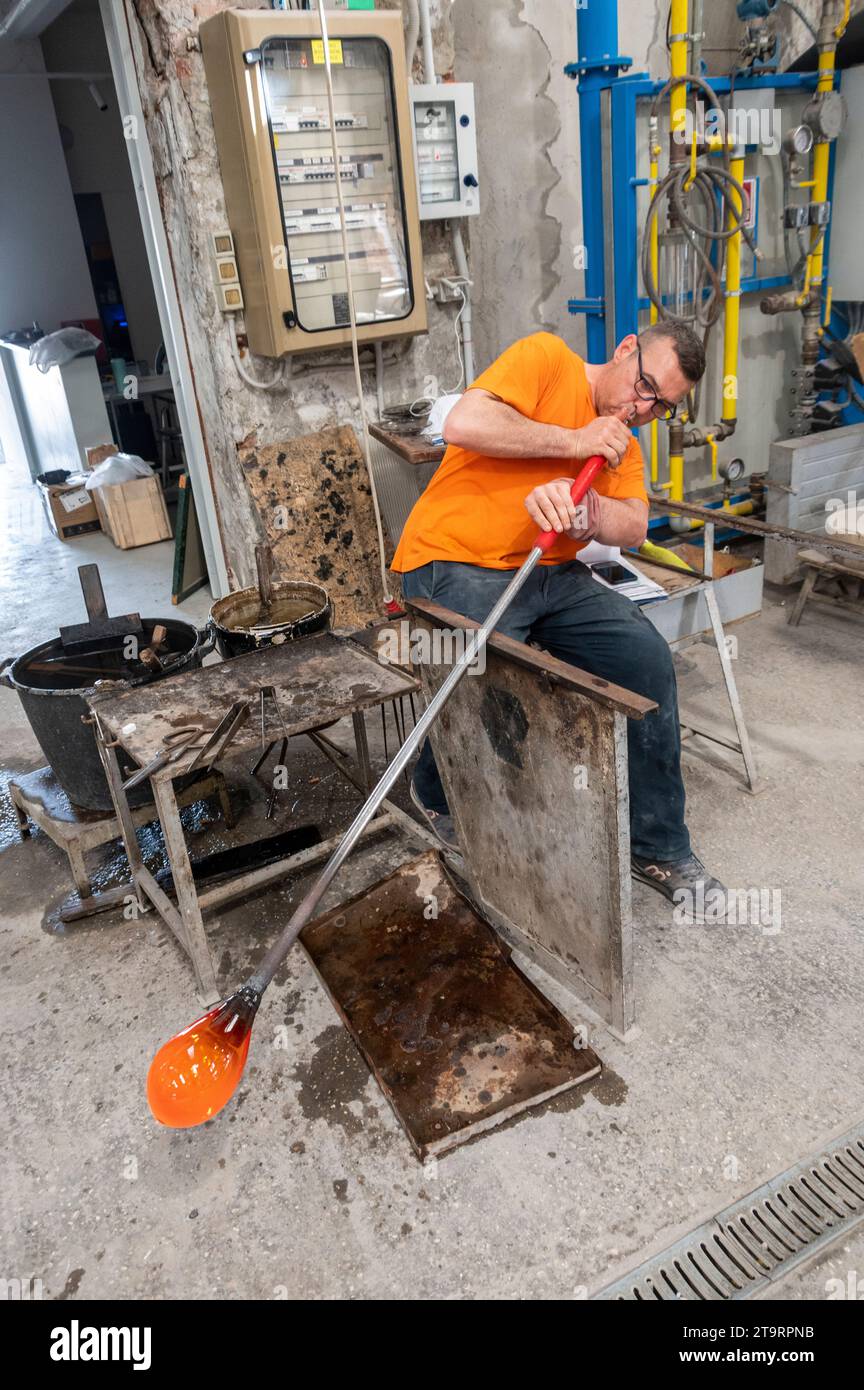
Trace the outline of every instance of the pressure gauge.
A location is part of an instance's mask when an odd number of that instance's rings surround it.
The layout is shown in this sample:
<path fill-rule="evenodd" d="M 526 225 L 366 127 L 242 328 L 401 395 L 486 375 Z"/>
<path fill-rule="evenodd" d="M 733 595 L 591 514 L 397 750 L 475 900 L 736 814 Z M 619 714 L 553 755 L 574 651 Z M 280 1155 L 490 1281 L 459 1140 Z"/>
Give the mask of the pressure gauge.
<path fill-rule="evenodd" d="M 805 155 L 811 151 L 813 143 L 813 133 L 811 127 L 806 124 L 801 124 L 787 131 L 783 139 L 783 147 L 789 155 Z"/>
<path fill-rule="evenodd" d="M 744 475 L 745 467 L 744 460 L 739 457 L 732 459 L 720 464 L 719 471 L 724 480 L 731 483 L 738 481 Z"/>
<path fill-rule="evenodd" d="M 803 112 L 803 120 L 812 127 L 818 140 L 828 141 L 836 139 L 845 127 L 847 113 L 844 99 L 840 91 L 827 91 L 815 94 Z"/>

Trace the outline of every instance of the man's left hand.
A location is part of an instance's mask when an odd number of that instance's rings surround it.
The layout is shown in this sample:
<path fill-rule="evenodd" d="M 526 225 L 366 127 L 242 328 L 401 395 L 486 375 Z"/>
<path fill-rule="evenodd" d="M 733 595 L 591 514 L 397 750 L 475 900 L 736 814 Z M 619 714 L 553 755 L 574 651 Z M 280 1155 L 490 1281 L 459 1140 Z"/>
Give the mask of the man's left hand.
<path fill-rule="evenodd" d="M 542 531 L 550 530 L 568 535 L 573 540 L 588 541 L 594 537 L 600 524 L 600 497 L 592 487 L 579 504 L 574 504 L 570 495 L 574 478 L 560 478 L 534 488 L 525 499 L 525 505 L 532 519 Z"/>

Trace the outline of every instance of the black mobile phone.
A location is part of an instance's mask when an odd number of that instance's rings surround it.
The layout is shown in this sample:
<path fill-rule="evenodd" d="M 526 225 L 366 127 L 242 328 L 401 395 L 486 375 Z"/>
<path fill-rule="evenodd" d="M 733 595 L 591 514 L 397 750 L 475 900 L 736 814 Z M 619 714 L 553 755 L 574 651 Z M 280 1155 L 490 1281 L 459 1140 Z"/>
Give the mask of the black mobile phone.
<path fill-rule="evenodd" d="M 606 582 L 612 585 L 618 585 L 632 581 L 636 578 L 630 571 L 617 562 L 608 561 L 592 565 L 593 572 Z"/>

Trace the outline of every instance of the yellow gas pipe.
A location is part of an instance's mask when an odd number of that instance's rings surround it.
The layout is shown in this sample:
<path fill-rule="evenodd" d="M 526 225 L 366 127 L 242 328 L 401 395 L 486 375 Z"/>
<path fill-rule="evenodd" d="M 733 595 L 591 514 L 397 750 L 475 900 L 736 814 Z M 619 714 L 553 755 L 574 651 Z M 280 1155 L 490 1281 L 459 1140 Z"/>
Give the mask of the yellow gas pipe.
<path fill-rule="evenodd" d="M 754 503 L 752 498 L 732 504 L 726 503 L 720 508 L 716 508 L 718 521 L 731 515 L 748 515 L 754 512 Z M 673 529 L 678 532 L 701 529 L 705 524 L 703 520 L 675 517 Z"/>
<path fill-rule="evenodd" d="M 672 0 L 670 15 L 670 65 L 672 78 L 684 78 L 687 72 L 689 41 L 689 0 Z M 670 95 L 670 128 L 674 142 L 677 131 L 679 143 L 683 141 L 686 124 L 686 85 L 682 80 L 672 87 Z M 684 495 L 684 453 L 676 452 L 669 455 L 669 479 L 662 489 L 669 492 L 670 498 L 681 500 Z M 681 157 L 687 158 L 681 143 Z"/>
<path fill-rule="evenodd" d="M 689 33 L 689 0 L 672 0 L 670 19 L 670 62 L 672 78 L 683 78 L 687 72 Z M 674 137 L 677 131 L 683 139 L 686 120 L 686 84 L 678 83 L 672 89 L 670 96 L 670 128 Z"/>
<path fill-rule="evenodd" d="M 835 76 L 835 60 L 836 44 L 845 31 L 850 14 L 851 0 L 846 0 L 843 16 L 831 35 L 830 39 L 819 51 L 817 92 L 833 91 Z M 813 199 L 817 202 L 827 202 L 830 142 L 822 140 L 814 144 L 812 169 L 813 179 Z M 811 230 L 811 258 L 808 264 L 809 276 L 808 291 L 810 286 L 820 287 L 823 276 L 824 228 L 814 226 Z"/>
<path fill-rule="evenodd" d="M 655 286 L 659 282 L 659 235 L 658 220 L 655 215 L 651 220 L 649 232 L 651 270 Z M 649 133 L 650 149 L 649 194 L 653 198 L 658 179 L 658 160 L 662 149 L 657 142 L 656 129 Z M 653 417 L 650 428 L 650 477 L 653 488 L 657 486 L 659 477 L 658 460 L 658 421 Z M 652 300 L 649 311 L 649 323 L 656 324 L 658 317 L 658 310 Z M 657 119 L 652 117 L 652 123 Z"/>
<path fill-rule="evenodd" d="M 740 323 L 741 271 L 741 232 L 729 238 L 727 253 L 725 297 L 723 390 L 722 420 L 732 425 L 733 429 L 737 420 L 738 385 L 738 363 Z M 741 213 L 741 200 L 734 188 L 730 187 L 727 214 L 727 226 L 735 224 Z M 730 160 L 730 173 L 737 183 L 742 184 L 744 173 L 744 159 L 742 151 Z"/>

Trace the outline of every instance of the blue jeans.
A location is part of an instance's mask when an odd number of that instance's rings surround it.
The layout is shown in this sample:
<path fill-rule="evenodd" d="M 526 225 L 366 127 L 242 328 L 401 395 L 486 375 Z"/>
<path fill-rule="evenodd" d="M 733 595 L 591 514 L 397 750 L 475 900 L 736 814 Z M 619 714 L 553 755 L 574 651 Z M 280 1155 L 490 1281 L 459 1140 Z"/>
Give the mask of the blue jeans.
<path fill-rule="evenodd" d="M 684 818 L 685 796 L 680 767 L 680 737 L 674 669 L 668 644 L 634 603 L 595 581 L 587 567 L 576 560 L 554 565 L 538 565 L 498 625 L 498 631 L 524 643 L 530 639 L 556 657 L 657 702 L 658 709 L 639 720 L 628 720 L 631 850 L 637 856 L 664 861 L 683 859 L 692 851 Z M 437 560 L 401 575 L 405 599 L 428 598 L 475 621 L 483 622 L 515 572 Z M 425 807 L 446 814 L 448 806 L 428 739 L 415 766 L 414 785 Z"/>

